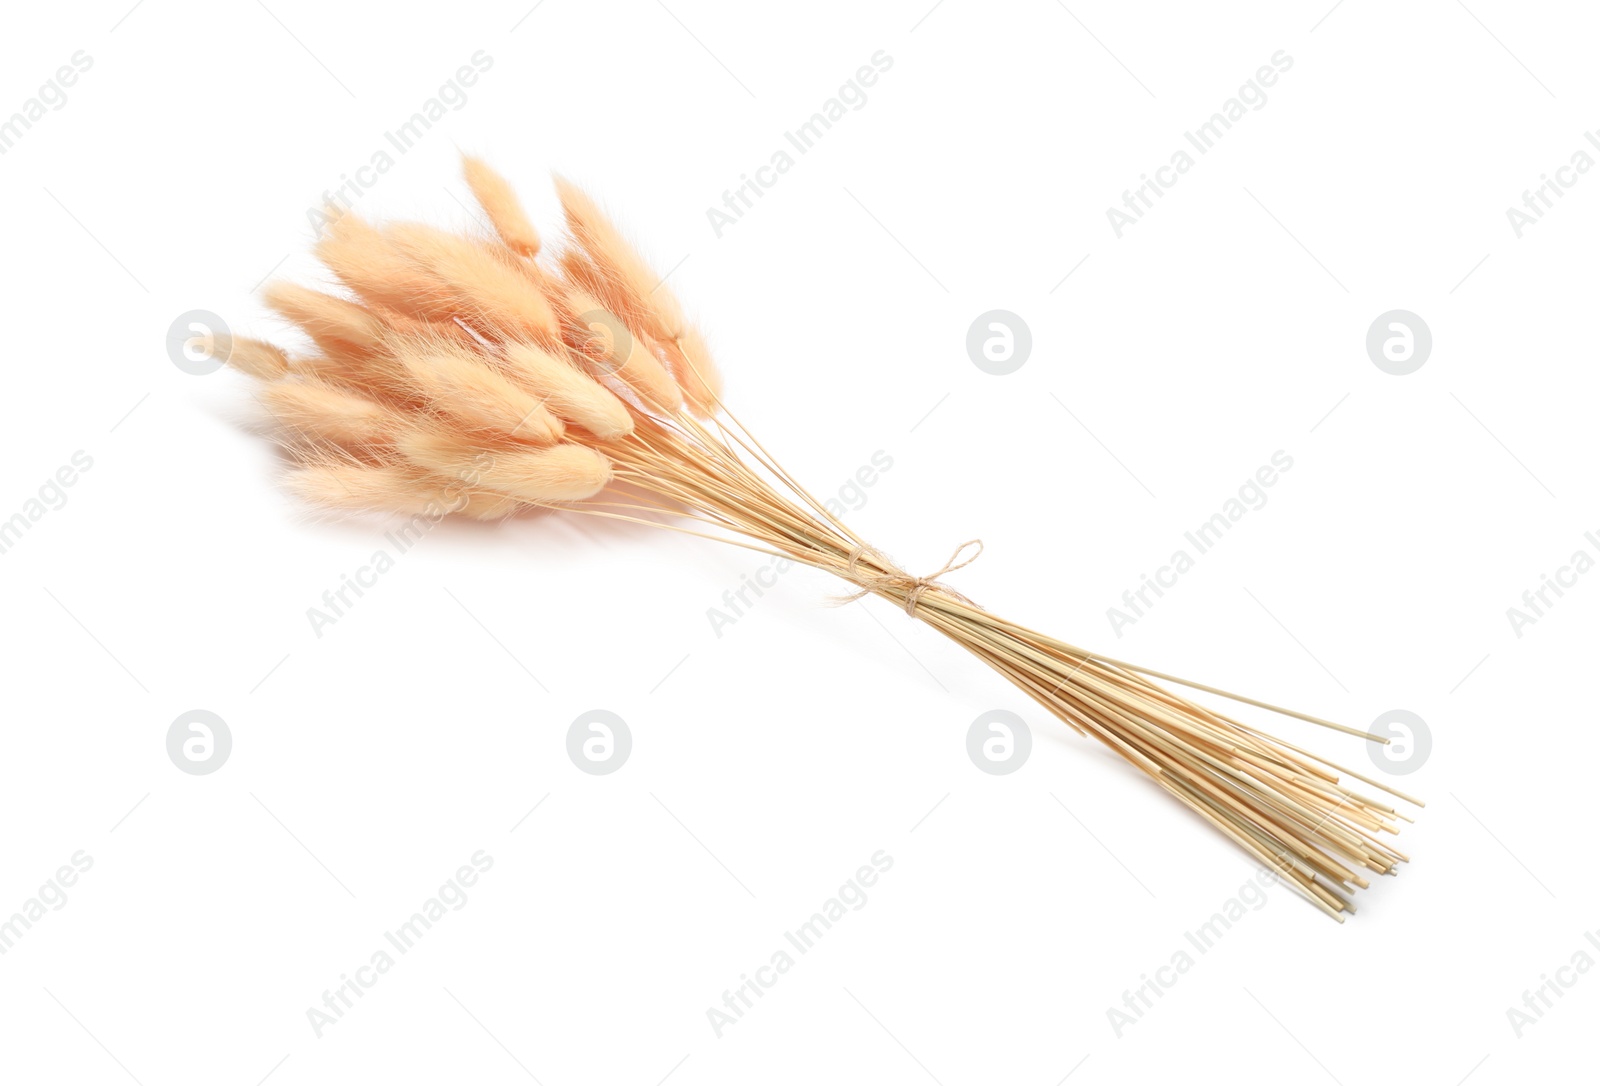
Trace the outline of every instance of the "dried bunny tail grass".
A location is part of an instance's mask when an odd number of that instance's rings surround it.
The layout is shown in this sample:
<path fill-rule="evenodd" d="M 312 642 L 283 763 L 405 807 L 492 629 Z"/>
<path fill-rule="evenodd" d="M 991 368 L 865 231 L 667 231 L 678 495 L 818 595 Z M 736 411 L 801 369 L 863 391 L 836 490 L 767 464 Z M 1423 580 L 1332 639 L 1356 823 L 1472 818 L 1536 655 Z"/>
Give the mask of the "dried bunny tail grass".
<path fill-rule="evenodd" d="M 616 440 L 632 432 L 634 425 L 631 413 L 620 399 L 594 379 L 538 347 L 526 344 L 506 344 L 505 355 L 508 372 L 542 398 L 546 405 L 556 416 L 568 423 L 581 427 L 602 440 Z"/>
<path fill-rule="evenodd" d="M 441 514 L 458 510 L 470 489 L 446 476 L 433 475 L 404 464 L 370 464 L 329 458 L 312 460 L 290 470 L 287 480 L 288 488 L 308 502 L 322 506 L 352 510 L 414 514 Z"/>
<path fill-rule="evenodd" d="M 503 520 L 525 507 L 528 504 L 510 496 L 489 491 L 472 490 L 466 492 L 460 501 L 460 508 L 453 511 L 471 519 L 483 521 Z"/>
<path fill-rule="evenodd" d="M 562 272 L 570 284 L 608 312 L 617 316 L 636 334 L 649 335 L 653 324 L 637 301 L 614 276 L 607 275 L 582 249 L 566 249 L 560 254 L 559 261 Z"/>
<path fill-rule="evenodd" d="M 369 309 L 351 301 L 291 283 L 279 282 L 271 284 L 264 293 L 268 305 L 302 329 L 321 350 L 322 354 L 293 360 L 290 372 L 350 389 L 362 395 L 387 400 L 401 406 L 416 406 L 419 401 L 405 385 L 387 353 L 386 343 L 396 318 L 384 309 Z M 404 317 L 403 326 L 426 330 L 436 326 Z"/>
<path fill-rule="evenodd" d="M 449 288 L 428 270 L 406 257 L 378 230 L 353 214 L 343 213 L 330 224 L 315 249 L 317 256 L 349 288 L 365 300 L 404 315 L 433 320 L 449 320 L 456 316 L 460 307 Z"/>
<path fill-rule="evenodd" d="M 398 251 L 425 268 L 445 284 L 465 316 L 488 323 L 491 328 L 553 344 L 560 338 L 556 316 L 542 294 L 515 268 L 503 261 L 494 251 L 469 239 L 419 224 L 401 224 L 385 228 L 383 234 Z"/>
<path fill-rule="evenodd" d="M 665 287 L 663 279 L 653 271 L 588 194 L 565 178 L 555 175 L 554 181 L 570 232 L 589 258 L 601 281 L 593 282 L 591 291 L 608 302 L 619 315 L 639 321 L 652 338 L 665 343 L 677 339 L 685 324 L 683 314 L 674 295 Z"/>
<path fill-rule="evenodd" d="M 286 375 L 289 370 L 289 362 L 286 353 L 270 343 L 243 337 L 232 337 L 228 346 L 226 362 L 242 372 L 263 381 L 274 381 Z"/>
<path fill-rule="evenodd" d="M 564 436 L 564 425 L 540 398 L 489 365 L 483 357 L 453 342 L 397 336 L 390 344 L 395 364 L 402 369 L 409 386 L 427 403 L 467 429 L 506 440 L 552 445 Z"/>
<path fill-rule="evenodd" d="M 633 332 L 621 319 L 594 297 L 580 290 L 573 290 L 567 296 L 568 307 L 576 316 L 575 322 L 567 327 L 567 345 L 581 357 L 589 359 L 601 372 L 614 377 L 647 402 L 670 411 L 675 410 L 682 404 L 682 391 L 670 373 L 651 349 L 643 335 Z"/>
<path fill-rule="evenodd" d="M 463 440 L 460 436 L 436 429 L 416 429 L 403 434 L 397 443 L 401 454 L 424 471 L 467 479 L 477 488 L 490 490 L 527 503 L 543 505 L 579 501 L 595 496 L 610 483 L 612 475 L 610 462 L 594 450 L 571 443 L 536 449 L 484 449 Z"/>
<path fill-rule="evenodd" d="M 486 214 L 498 235 L 511 250 L 525 257 L 535 257 L 540 250 L 540 237 L 526 215 L 512 188 L 504 178 L 482 161 L 474 157 L 466 156 L 462 159 L 464 176 L 475 198 Z"/>
<path fill-rule="evenodd" d="M 449 477 L 423 472 L 408 465 L 351 463 L 327 460 L 310 462 L 289 471 L 287 487 L 310 504 L 353 511 L 392 513 L 437 519 L 454 514 L 478 520 L 500 520 L 514 513 L 525 504 L 509 496 L 470 487 Z"/>
<path fill-rule="evenodd" d="M 263 297 L 269 307 L 301 328 L 324 352 L 369 354 L 381 348 L 388 326 L 380 316 L 354 302 L 287 281 L 275 281 L 264 288 Z"/>
<path fill-rule="evenodd" d="M 691 325 L 685 327 L 673 345 L 676 349 L 670 361 L 672 371 L 690 404 L 701 416 L 708 418 L 720 410 L 721 378 L 703 338 L 695 327 Z"/>
<path fill-rule="evenodd" d="M 303 439 L 355 449 L 388 444 L 401 427 L 401 417 L 385 407 L 338 387 L 314 380 L 276 381 L 261 389 L 260 398 L 285 430 L 290 440 Z"/>
<path fill-rule="evenodd" d="M 1406 816 L 1339 783 L 1345 776 L 1405 796 L 1156 684 L 1173 683 L 1355 734 L 1365 733 L 1083 650 L 987 612 L 939 581 L 957 563 L 916 578 L 867 545 L 794 480 L 721 404 L 711 354 L 674 299 L 589 198 L 563 179 L 556 182 L 576 244 L 551 271 L 534 260 L 539 241 L 504 181 L 473 159 L 466 176 L 502 238 L 477 241 L 410 225 L 377 230 L 346 214 L 318 250 L 364 305 L 301 288 L 274 287 L 268 301 L 312 335 L 328 356 L 290 361 L 274 348 L 244 339 L 235 343 L 233 365 L 268 382 L 262 396 L 281 421 L 289 454 L 300 462 L 290 485 L 311 502 L 347 509 L 378 509 L 415 516 L 503 517 L 523 505 L 551 506 L 725 541 L 823 569 L 903 609 L 966 648 L 1075 731 L 1105 744 L 1329 915 L 1342 920 L 1370 873 L 1391 874 L 1407 857 L 1381 842 Z M 663 519 L 683 516 L 703 531 Z"/>
<path fill-rule="evenodd" d="M 614 264 L 585 247 L 581 250 L 566 250 L 560 257 L 561 267 L 571 284 L 599 301 L 604 309 L 620 318 L 634 336 L 662 343 L 673 375 L 694 410 L 706 418 L 716 412 L 721 389 L 720 377 L 700 332 L 685 320 L 675 297 L 662 279 L 646 290 L 617 271 Z M 636 264 L 650 274 L 642 261 L 635 258 Z M 582 245 L 582 235 L 573 230 Z M 615 244 L 626 248 L 618 237 Z"/>
<path fill-rule="evenodd" d="M 569 443 L 545 449 L 496 454 L 480 476 L 483 486 L 526 502 L 542 504 L 581 501 L 595 496 L 609 484 L 612 478 L 611 462 L 593 449 Z"/>
<path fill-rule="evenodd" d="M 375 307 L 374 311 L 392 331 L 421 338 L 433 338 L 470 347 L 480 346 L 484 340 L 456 318 L 438 320 L 405 315 L 383 307 Z"/>

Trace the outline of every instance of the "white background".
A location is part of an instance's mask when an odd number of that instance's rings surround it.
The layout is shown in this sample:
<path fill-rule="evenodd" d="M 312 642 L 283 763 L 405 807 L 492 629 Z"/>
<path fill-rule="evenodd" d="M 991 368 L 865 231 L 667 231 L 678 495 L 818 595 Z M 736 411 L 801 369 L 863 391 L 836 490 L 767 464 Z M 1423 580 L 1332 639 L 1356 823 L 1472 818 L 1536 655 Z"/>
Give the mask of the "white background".
<path fill-rule="evenodd" d="M 1245 1082 L 1514 1082 L 1587 1070 L 1600 976 L 1586 974 L 1519 1038 L 1506 1015 L 1600 928 L 1589 801 L 1598 742 L 1590 693 L 1600 576 L 1585 576 L 1518 638 L 1505 613 L 1600 530 L 1594 487 L 1594 258 L 1600 173 L 1584 176 L 1519 239 L 1505 216 L 1597 127 L 1593 15 L 1574 4 L 1124 5 L 1035 1 L 758 6 L 701 0 L 383 5 L 125 0 L 13 11 L 0 47 L 0 117 L 83 49 L 93 66 L 0 160 L 8 352 L 0 520 L 17 512 L 80 449 L 94 464 L 0 561 L 7 648 L 0 915 L 21 907 L 80 849 L 94 865 L 0 960 L 0 1058 L 7 1080 L 80 1083 L 591 1082 L 1118 1082 L 1196 1071 Z M 493 67 L 356 205 L 362 213 L 467 225 L 457 149 L 485 154 L 552 224 L 551 169 L 594 187 L 708 329 L 740 414 L 800 479 L 833 494 L 880 449 L 893 459 L 849 521 L 910 569 L 931 569 L 973 535 L 988 550 L 951 580 L 986 606 L 1087 646 L 1364 727 L 1397 707 L 1428 721 L 1433 756 L 1399 784 L 1430 801 L 1397 843 L 1414 858 L 1342 927 L 1276 889 L 1120 1036 L 1106 1016 L 1254 875 L 1249 859 L 1100 747 L 1074 737 L 954 647 L 880 602 L 825 607 L 837 584 L 796 570 L 718 638 L 706 613 L 762 561 L 733 548 L 561 518 L 439 527 L 319 638 L 305 613 L 383 545 L 383 522 L 328 520 L 285 499 L 242 377 L 180 373 L 163 340 L 180 312 L 210 309 L 242 332 L 281 335 L 252 292 L 268 274 L 312 277 L 307 212 L 481 49 Z M 306 1014 L 478 849 L 495 860 L 469 896 L 319 1039 Z M 1117 638 L 1105 614 L 1280 449 L 1295 466 L 1157 606 Z M 853 911 L 719 1039 L 706 1014 L 879 849 L 895 862 Z M 1294 67 L 1141 221 L 1116 238 L 1105 214 L 1281 49 Z M 894 64 L 853 110 L 719 239 L 705 214 L 880 49 Z M 1032 759 L 1010 777 L 980 774 L 964 752 L 968 724 L 999 707 L 1033 724 Z M 569 723 L 599 707 L 629 722 L 634 752 L 612 776 L 581 774 L 564 749 Z M 234 749 L 212 776 L 179 773 L 164 747 L 173 718 L 198 707 L 227 720 Z M 1396 307 L 1422 316 L 1435 346 L 1418 373 L 1390 377 L 1366 356 L 1368 325 Z M 966 356 L 967 326 L 1000 307 L 1031 326 L 1033 354 L 1014 375 L 988 376 Z M 1278 733 L 1371 773 L 1361 741 L 1285 720 Z"/>

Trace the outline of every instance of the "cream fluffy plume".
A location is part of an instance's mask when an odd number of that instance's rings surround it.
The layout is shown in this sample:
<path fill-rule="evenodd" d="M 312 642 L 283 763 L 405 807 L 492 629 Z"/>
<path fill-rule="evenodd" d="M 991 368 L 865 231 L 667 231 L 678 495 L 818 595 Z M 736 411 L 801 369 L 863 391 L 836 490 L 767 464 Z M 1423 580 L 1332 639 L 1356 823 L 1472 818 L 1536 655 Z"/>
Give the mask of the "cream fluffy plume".
<path fill-rule="evenodd" d="M 528 507 L 550 507 L 714 538 L 820 568 L 893 603 L 963 646 L 1069 726 L 1125 759 L 1328 915 L 1342 920 L 1368 873 L 1391 874 L 1405 857 L 1383 840 L 1406 816 L 1341 782 L 1352 777 L 1414 804 L 1420 802 L 1157 684 L 1173 683 L 1382 743 L 1380 737 L 1096 654 L 997 617 L 934 579 L 910 576 L 845 526 L 784 470 L 726 407 L 706 344 L 670 290 L 587 194 L 563 178 L 555 180 L 571 241 L 552 257 L 507 182 L 479 160 L 467 159 L 465 177 L 493 229 L 483 236 L 461 236 L 418 224 L 375 225 L 337 211 L 316 251 L 343 288 L 339 295 L 281 282 L 266 290 L 267 304 L 306 335 L 312 348 L 294 356 L 262 341 L 234 338 L 226 360 L 261 383 L 261 398 L 292 461 L 291 487 L 314 504 L 347 509 L 496 520 Z"/>
<path fill-rule="evenodd" d="M 709 416 L 715 412 L 717 373 L 701 336 L 687 325 L 676 300 L 587 196 L 566 181 L 559 184 L 570 230 L 579 244 L 549 268 L 540 262 L 541 241 L 509 185 L 483 162 L 468 158 L 465 177 L 496 233 L 471 238 L 412 223 L 376 226 L 337 210 L 316 252 L 348 294 L 342 296 L 279 281 L 265 289 L 267 304 L 306 334 L 315 349 L 297 359 L 260 340 L 235 339 L 228 361 L 265 384 L 260 398 L 277 421 L 282 442 L 296 462 L 289 486 L 317 504 L 355 509 L 415 512 L 424 507 L 484 518 L 502 517 L 522 506 L 546 506 L 592 499 L 612 482 L 638 424 L 664 413 Z"/>

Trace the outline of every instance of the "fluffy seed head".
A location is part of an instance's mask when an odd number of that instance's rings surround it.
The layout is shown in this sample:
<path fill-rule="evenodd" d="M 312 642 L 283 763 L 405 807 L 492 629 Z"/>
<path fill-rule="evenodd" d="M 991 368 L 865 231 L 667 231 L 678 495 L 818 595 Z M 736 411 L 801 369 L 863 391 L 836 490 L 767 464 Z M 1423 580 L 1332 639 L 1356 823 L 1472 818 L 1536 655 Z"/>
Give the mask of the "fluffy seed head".
<path fill-rule="evenodd" d="M 389 226 L 383 233 L 397 249 L 445 283 L 461 312 L 470 320 L 510 334 L 554 343 L 558 334 L 555 317 L 548 303 L 515 268 L 507 265 L 491 250 L 469 239 L 417 224 Z"/>
<path fill-rule="evenodd" d="M 313 380 L 294 380 L 273 382 L 262 389 L 261 398 L 290 438 L 308 438 L 315 442 L 329 443 L 351 449 L 381 445 L 391 440 L 400 427 L 400 419 L 396 414 L 370 400 L 329 384 Z"/>
<path fill-rule="evenodd" d="M 432 476 L 406 465 L 364 463 L 336 460 L 312 460 L 292 470 L 288 477 L 288 486 L 292 491 L 313 504 L 355 510 L 367 510 L 441 516 L 460 507 L 469 488 L 446 477 Z"/>
<path fill-rule="evenodd" d="M 668 353 L 672 356 L 672 371 L 689 402 L 698 413 L 706 417 L 714 416 L 719 406 L 718 399 L 721 393 L 721 378 L 703 338 L 695 327 L 688 325 L 673 344 L 674 350 Z"/>
<path fill-rule="evenodd" d="M 464 156 L 463 165 L 465 178 L 476 199 L 485 212 L 495 230 L 510 249 L 524 256 L 534 257 L 540 249 L 539 235 L 527 217 L 513 190 L 503 177 L 478 158 Z"/>
<path fill-rule="evenodd" d="M 449 320 L 456 315 L 458 308 L 448 287 L 424 267 L 405 257 L 376 229 L 348 212 L 330 224 L 325 235 L 316 245 L 317 255 L 350 289 L 367 301 L 405 315 L 437 320 Z"/>
<path fill-rule="evenodd" d="M 560 419 L 585 429 L 603 440 L 615 440 L 633 431 L 633 420 L 626 406 L 618 397 L 589 376 L 580 372 L 573 366 L 538 347 L 526 344 L 508 344 L 505 349 L 508 373 L 543 399 L 547 407 Z"/>
<path fill-rule="evenodd" d="M 269 343 L 242 337 L 232 337 L 227 354 L 227 363 L 257 379 L 264 381 L 273 381 L 287 373 L 289 368 L 288 358 L 283 351 Z"/>
<path fill-rule="evenodd" d="M 369 310 L 351 301 L 286 281 L 274 281 L 265 288 L 264 298 L 268 305 L 285 318 L 295 323 L 326 352 L 369 354 L 380 347 L 388 330 L 385 322 Z"/>
<path fill-rule="evenodd" d="M 557 503 L 583 500 L 598 494 L 611 480 L 610 463 L 594 450 L 574 444 L 561 444 L 547 449 L 514 451 L 495 455 L 481 474 L 482 486 L 533 503 Z"/>
<path fill-rule="evenodd" d="M 570 231 L 588 257 L 600 281 L 591 281 L 588 288 L 610 304 L 615 312 L 655 339 L 664 342 L 676 339 L 685 324 L 681 309 L 661 277 L 654 272 L 588 194 L 558 175 L 554 180 Z"/>
<path fill-rule="evenodd" d="M 412 386 L 430 406 L 456 420 L 466 430 L 505 440 L 550 444 L 562 438 L 565 427 L 541 399 L 487 364 L 487 359 L 455 344 L 437 341 L 404 340 L 393 343 L 393 357 L 405 372 Z"/>
<path fill-rule="evenodd" d="M 453 514 L 481 520 L 500 520 L 516 511 L 522 503 L 509 496 L 467 485 L 460 480 L 428 473 L 404 464 L 368 464 L 329 460 L 312 461 L 290 471 L 287 482 L 290 490 L 312 504 L 351 510 L 399 513 L 432 520 Z"/>
<path fill-rule="evenodd" d="M 403 456 L 417 468 L 428 473 L 467 480 L 474 488 L 489 490 L 532 504 L 549 504 L 582 500 L 594 496 L 611 481 L 610 462 L 593 450 L 566 442 L 546 448 L 482 448 L 462 439 L 459 435 L 435 429 L 422 428 L 402 434 L 397 444 Z"/>
<path fill-rule="evenodd" d="M 682 402 L 681 390 L 642 335 L 634 332 L 596 298 L 582 291 L 571 291 L 568 296 L 569 307 L 577 316 L 578 326 L 568 329 L 568 346 L 582 356 L 589 358 L 600 370 L 615 377 L 648 402 L 670 410 L 676 409 Z"/>

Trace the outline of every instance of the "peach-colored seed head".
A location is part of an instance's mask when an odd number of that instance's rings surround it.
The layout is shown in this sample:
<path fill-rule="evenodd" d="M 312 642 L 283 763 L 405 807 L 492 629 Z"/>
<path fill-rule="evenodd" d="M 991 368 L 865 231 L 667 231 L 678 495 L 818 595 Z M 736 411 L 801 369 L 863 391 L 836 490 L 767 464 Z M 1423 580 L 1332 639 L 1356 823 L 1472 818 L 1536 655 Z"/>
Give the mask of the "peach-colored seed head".
<path fill-rule="evenodd" d="M 426 472 L 467 480 L 473 487 L 494 491 L 535 505 L 583 500 L 597 494 L 611 479 L 610 461 L 592 449 L 566 442 L 546 448 L 483 448 L 457 435 L 431 428 L 408 431 L 397 442 L 403 457 Z"/>
<path fill-rule="evenodd" d="M 266 303 L 282 316 L 296 324 L 325 351 L 370 353 L 380 347 L 388 329 L 384 321 L 368 309 L 351 301 L 291 282 L 279 280 L 271 283 L 263 290 Z"/>
<path fill-rule="evenodd" d="M 463 159 L 464 176 L 476 199 L 500 237 L 511 250 L 527 257 L 534 257 L 540 249 L 540 238 L 511 187 L 503 177 L 479 159 L 468 156 Z"/>
<path fill-rule="evenodd" d="M 532 287 L 525 276 L 496 257 L 492 251 L 468 239 L 418 224 L 400 224 L 386 227 L 383 234 L 398 250 L 442 281 L 452 293 L 460 311 L 471 321 L 486 323 L 493 330 L 554 342 L 558 333 L 554 315 L 544 297 Z"/>
<path fill-rule="evenodd" d="M 263 381 L 277 380 L 288 372 L 289 364 L 286 354 L 274 345 L 258 340 L 242 337 L 231 337 L 226 362 L 242 372 Z"/>
<path fill-rule="evenodd" d="M 366 398 L 337 387 L 314 380 L 294 380 L 269 383 L 260 392 L 260 397 L 291 439 L 304 438 L 351 448 L 381 445 L 391 440 L 401 423 L 396 414 Z"/>
<path fill-rule="evenodd" d="M 397 339 L 393 346 L 394 357 L 420 397 L 437 410 L 456 419 L 465 429 L 504 440 L 548 444 L 562 439 L 564 426 L 539 397 L 488 365 L 470 350 L 447 342 Z"/>
<path fill-rule="evenodd" d="M 329 226 L 326 234 L 316 245 L 316 254 L 349 288 L 368 302 L 386 307 L 402 314 L 437 320 L 448 320 L 457 315 L 460 308 L 449 288 L 430 272 L 398 251 L 378 230 L 352 214 L 345 214 Z"/>
<path fill-rule="evenodd" d="M 581 427 L 603 440 L 615 440 L 633 431 L 633 419 L 625 404 L 613 393 L 563 359 L 558 359 L 538 346 L 514 343 L 505 346 L 505 355 L 508 373 L 543 399 L 547 407 L 565 422 Z"/>
<path fill-rule="evenodd" d="M 603 277 L 611 282 L 611 289 L 592 290 L 622 310 L 617 315 L 641 320 L 651 337 L 665 341 L 675 339 L 683 327 L 683 315 L 675 297 L 588 194 L 574 184 L 558 175 L 554 180 L 570 231 Z M 616 297 L 606 297 L 615 292 L 624 292 L 629 296 L 626 303 Z"/>
<path fill-rule="evenodd" d="M 578 327 L 568 329 L 568 347 L 591 360 L 603 371 L 613 375 L 639 396 L 651 403 L 673 411 L 682 404 L 681 390 L 642 334 L 632 331 L 597 299 L 582 291 L 575 290 L 568 293 L 568 306 L 577 315 Z"/>

